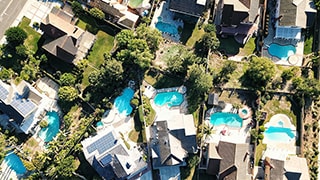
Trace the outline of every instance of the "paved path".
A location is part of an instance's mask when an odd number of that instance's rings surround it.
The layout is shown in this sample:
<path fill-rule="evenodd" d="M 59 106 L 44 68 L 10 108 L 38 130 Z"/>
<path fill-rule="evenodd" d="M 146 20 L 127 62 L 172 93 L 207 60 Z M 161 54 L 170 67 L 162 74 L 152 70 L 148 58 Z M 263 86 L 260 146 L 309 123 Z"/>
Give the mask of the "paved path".
<path fill-rule="evenodd" d="M 0 30 L 0 39 L 2 39 L 6 30 L 11 26 L 17 17 L 24 6 L 26 4 L 27 0 L 0 0 L 0 25 L 1 23 Z"/>

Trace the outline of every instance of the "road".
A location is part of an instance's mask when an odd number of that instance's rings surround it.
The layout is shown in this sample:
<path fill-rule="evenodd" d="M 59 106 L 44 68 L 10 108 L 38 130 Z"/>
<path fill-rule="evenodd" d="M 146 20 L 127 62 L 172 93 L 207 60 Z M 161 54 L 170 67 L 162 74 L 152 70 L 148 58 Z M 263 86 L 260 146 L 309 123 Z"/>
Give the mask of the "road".
<path fill-rule="evenodd" d="M 11 26 L 28 0 L 0 0 L 0 39 L 2 39 L 6 30 Z"/>

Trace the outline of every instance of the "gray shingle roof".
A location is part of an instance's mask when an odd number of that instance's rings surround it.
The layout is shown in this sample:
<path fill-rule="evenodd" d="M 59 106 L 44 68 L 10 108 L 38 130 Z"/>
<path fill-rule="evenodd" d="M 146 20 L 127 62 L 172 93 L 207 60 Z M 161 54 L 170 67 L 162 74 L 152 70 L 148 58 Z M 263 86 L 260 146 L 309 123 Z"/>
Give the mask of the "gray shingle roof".
<path fill-rule="evenodd" d="M 282 17 L 280 21 L 279 20 L 279 25 L 282 26 L 295 26 L 296 24 L 296 20 L 297 6 L 293 4 L 293 0 L 281 0 L 280 3 L 280 8 L 279 15 L 282 15 Z"/>
<path fill-rule="evenodd" d="M 170 0 L 169 9 L 172 11 L 188 15 L 192 16 L 199 17 L 201 16 L 206 7 L 204 5 L 198 4 L 197 5 L 197 0 Z"/>

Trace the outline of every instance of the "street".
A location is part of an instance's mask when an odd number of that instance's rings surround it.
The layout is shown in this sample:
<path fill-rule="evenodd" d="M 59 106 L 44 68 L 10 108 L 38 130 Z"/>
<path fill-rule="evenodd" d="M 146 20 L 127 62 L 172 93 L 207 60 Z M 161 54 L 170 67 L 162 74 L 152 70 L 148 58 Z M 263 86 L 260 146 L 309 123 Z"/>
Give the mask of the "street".
<path fill-rule="evenodd" d="M 10 27 L 17 17 L 24 6 L 25 4 L 28 0 L 0 0 L 0 39 L 2 39 L 6 30 Z"/>

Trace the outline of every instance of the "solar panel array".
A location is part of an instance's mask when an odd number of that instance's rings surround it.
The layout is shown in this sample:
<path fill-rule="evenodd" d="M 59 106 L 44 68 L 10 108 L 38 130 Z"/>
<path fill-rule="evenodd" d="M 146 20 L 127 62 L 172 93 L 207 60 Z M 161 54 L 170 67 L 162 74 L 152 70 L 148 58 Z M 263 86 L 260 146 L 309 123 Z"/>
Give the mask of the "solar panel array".
<path fill-rule="evenodd" d="M 101 165 L 104 167 L 108 165 L 112 160 L 112 155 L 111 154 L 107 154 L 107 155 L 103 157 L 100 161 Z"/>
<path fill-rule="evenodd" d="M 0 85 L 0 98 L 1 100 L 5 100 L 7 97 L 9 93 L 4 87 Z"/>
<path fill-rule="evenodd" d="M 101 154 L 109 149 L 115 145 L 115 142 L 116 140 L 112 132 L 109 132 L 109 133 L 103 136 L 97 140 L 93 143 L 88 146 L 87 149 L 88 152 L 91 153 L 96 150 L 98 150 L 99 154 Z"/>
<path fill-rule="evenodd" d="M 16 95 L 13 99 L 11 103 L 9 104 L 13 107 L 18 111 L 19 111 L 21 115 L 25 117 L 27 115 L 33 111 L 36 107 L 36 106 L 31 100 L 25 99 L 20 98 L 19 95 Z"/>

